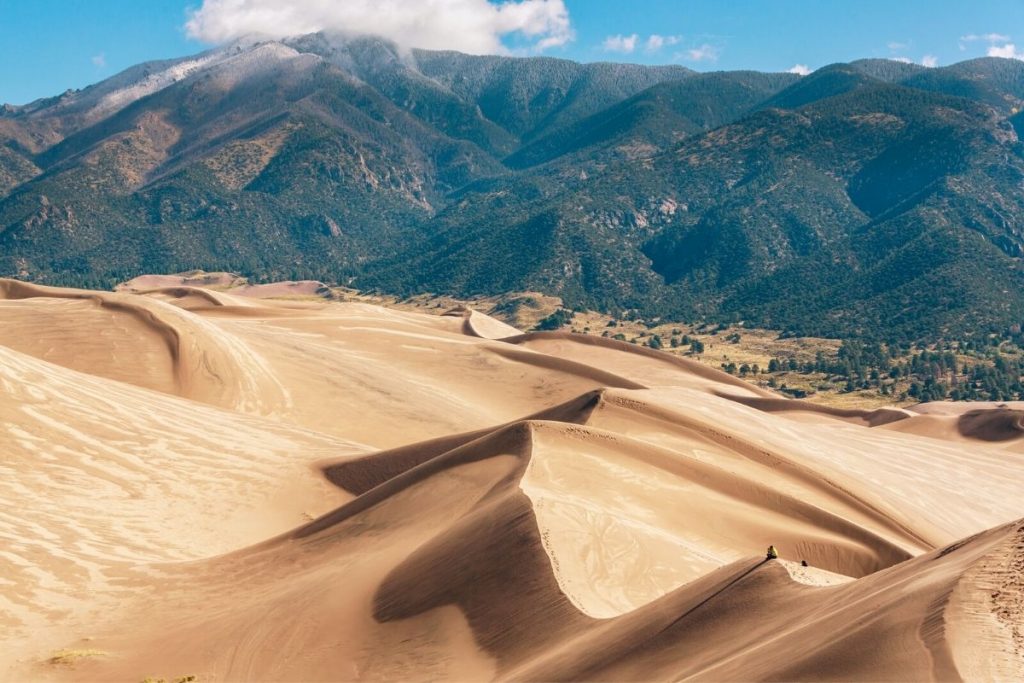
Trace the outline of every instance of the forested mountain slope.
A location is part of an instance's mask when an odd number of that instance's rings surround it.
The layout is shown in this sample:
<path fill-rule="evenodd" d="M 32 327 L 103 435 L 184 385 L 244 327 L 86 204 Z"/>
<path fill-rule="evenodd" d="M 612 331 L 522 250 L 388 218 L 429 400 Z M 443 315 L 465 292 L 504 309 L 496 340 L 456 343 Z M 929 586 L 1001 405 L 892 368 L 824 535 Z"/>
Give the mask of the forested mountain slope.
<path fill-rule="evenodd" d="M 1024 92 L 1024 62 L 987 58 L 932 70 L 878 59 L 828 66 L 806 77 L 750 72 L 697 73 L 681 68 L 403 50 L 383 39 L 315 34 L 279 41 L 245 40 L 192 57 L 139 65 L 94 86 L 0 112 L 0 273 L 44 282 L 101 286 L 145 272 L 227 268 L 263 278 L 313 278 L 402 293 L 433 291 L 462 295 L 539 289 L 575 304 L 654 315 L 741 319 L 801 333 L 912 339 L 977 335 L 1009 328 L 1023 320 L 1024 159 L 1018 136 Z"/>

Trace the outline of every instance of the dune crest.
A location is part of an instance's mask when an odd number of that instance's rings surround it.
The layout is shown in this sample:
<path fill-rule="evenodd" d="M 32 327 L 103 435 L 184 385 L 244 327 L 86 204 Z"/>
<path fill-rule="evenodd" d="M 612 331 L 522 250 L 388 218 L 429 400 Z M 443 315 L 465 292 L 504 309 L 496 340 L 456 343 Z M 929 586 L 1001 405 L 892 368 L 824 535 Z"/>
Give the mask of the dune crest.
<path fill-rule="evenodd" d="M 480 312 L 466 307 L 458 307 L 447 312 L 443 315 L 463 317 L 464 323 L 464 330 L 467 334 L 487 339 L 501 339 L 523 335 L 521 330 Z"/>
<path fill-rule="evenodd" d="M 562 333 L 524 333 L 466 308 L 431 317 L 354 302 L 239 296 L 237 281 L 214 276 L 139 279 L 118 294 L 0 282 L 0 443 L 4 510 L 0 512 L 0 680 L 136 680 L 194 675 L 199 680 L 819 680 L 823 679 L 1012 680 L 1023 678 L 1024 444 L 1019 406 L 942 406 L 920 411 L 834 411 L 784 399 L 706 366 L 613 340 Z M 765 559 L 768 544 L 778 547 L 782 559 Z"/>

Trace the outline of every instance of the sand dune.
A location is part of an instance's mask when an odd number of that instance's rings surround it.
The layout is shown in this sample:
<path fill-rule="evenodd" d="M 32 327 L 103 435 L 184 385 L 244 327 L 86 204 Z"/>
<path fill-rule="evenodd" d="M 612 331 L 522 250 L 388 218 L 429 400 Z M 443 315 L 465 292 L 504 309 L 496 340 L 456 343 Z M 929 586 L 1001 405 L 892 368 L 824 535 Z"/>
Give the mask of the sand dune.
<path fill-rule="evenodd" d="M 911 418 L 887 425 L 887 429 L 933 438 L 969 444 L 980 443 L 1024 454 L 1024 405 L 1018 402 L 995 404 L 991 403 L 959 404 L 949 403 L 944 406 L 928 404 L 910 412 Z"/>
<path fill-rule="evenodd" d="M 940 411 L 827 411 L 773 395 L 705 366 L 612 340 L 555 333 L 526 334 L 466 308 L 435 317 L 352 303 L 242 297 L 231 279 L 142 278 L 115 295 L 0 282 L 0 467 L 0 495 L 0 677 L 4 680 L 134 680 L 194 675 L 199 680 L 802 680 L 807 679 L 1018 680 L 1024 677 L 1024 512 L 1021 413 L 1016 406 L 952 406 Z M 783 559 L 764 561 L 767 544 L 777 545 Z"/>
<path fill-rule="evenodd" d="M 364 446 L 302 430 L 64 369 L 0 346 L 0 413 L 4 416 L 0 439 L 5 476 L 0 479 L 0 497 L 6 502 L 0 514 L 4 567 L 0 593 L 0 633 L 14 655 L 49 629 L 62 628 L 73 615 L 88 615 L 117 601 L 115 588 L 117 568 L 145 563 L 201 559 L 262 540 L 272 528 L 283 532 L 349 497 L 324 483 L 309 464 L 329 454 L 365 452 Z"/>
<path fill-rule="evenodd" d="M 173 274 L 153 274 L 143 275 L 120 284 L 116 287 L 116 291 L 133 292 L 146 292 L 157 289 L 176 287 L 186 287 L 224 289 L 240 286 L 245 280 L 235 275 L 223 272 L 217 273 L 207 273 L 198 271 L 193 273 Z"/>
<path fill-rule="evenodd" d="M 48 288 L 0 279 L 0 303 L 6 323 L 0 330 L 0 344 L 66 367 L 170 393 L 225 408 L 267 414 L 281 410 L 289 400 L 277 379 L 267 372 L 266 362 L 242 341 L 199 317 L 156 299 L 131 295 Z"/>
<path fill-rule="evenodd" d="M 466 334 L 488 339 L 500 339 L 519 336 L 523 334 L 519 329 L 470 308 L 460 307 L 444 313 L 448 316 L 461 316 L 464 320 L 464 330 Z"/>
<path fill-rule="evenodd" d="M 310 280 L 277 282 L 261 284 L 251 284 L 245 279 L 229 273 L 212 273 L 196 272 L 187 274 L 171 275 L 146 275 L 135 278 L 119 285 L 116 291 L 149 294 L 158 293 L 162 290 L 169 291 L 199 290 L 220 292 L 234 296 L 262 299 L 317 298 L 332 298 L 331 289 L 321 282 Z"/>

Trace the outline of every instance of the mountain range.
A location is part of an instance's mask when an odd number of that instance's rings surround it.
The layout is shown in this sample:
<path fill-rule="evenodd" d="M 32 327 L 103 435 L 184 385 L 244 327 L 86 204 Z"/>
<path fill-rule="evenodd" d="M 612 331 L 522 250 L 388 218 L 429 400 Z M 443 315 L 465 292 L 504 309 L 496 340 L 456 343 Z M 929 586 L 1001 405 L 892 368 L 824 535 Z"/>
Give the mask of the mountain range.
<path fill-rule="evenodd" d="M 247 39 L 191 57 L 141 64 L 92 86 L 21 106 L 0 107 L 0 275 L 53 284 L 106 287 L 144 272 L 232 269 L 261 279 L 315 279 L 401 294 L 429 291 L 465 296 L 531 290 L 558 296 L 568 305 L 643 317 L 745 321 L 790 333 L 906 340 L 964 338 L 1008 331 L 1024 321 L 1024 112 L 1024 61 L 984 57 L 936 69 L 880 59 L 830 65 L 809 74 L 742 72 L 698 73 L 679 66 L 650 66 L 406 50 L 380 38 L 318 34 L 277 41 Z"/>

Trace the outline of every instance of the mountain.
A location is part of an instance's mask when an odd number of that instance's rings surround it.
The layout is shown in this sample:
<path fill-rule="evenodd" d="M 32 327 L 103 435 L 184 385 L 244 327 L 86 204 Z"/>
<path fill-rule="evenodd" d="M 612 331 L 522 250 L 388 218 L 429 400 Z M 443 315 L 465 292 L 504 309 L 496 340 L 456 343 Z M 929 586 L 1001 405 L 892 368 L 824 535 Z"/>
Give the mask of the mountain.
<path fill-rule="evenodd" d="M 754 72 L 722 72 L 695 75 L 684 80 L 665 82 L 651 87 L 613 106 L 533 140 L 505 159 L 505 164 L 514 168 L 525 168 L 570 155 L 575 163 L 586 163 L 588 158 L 604 161 L 607 153 L 616 152 L 630 156 L 649 156 L 653 150 L 667 149 L 689 136 L 715 128 L 733 120 L 750 111 L 767 97 L 799 78 L 792 74 L 765 74 Z"/>
<path fill-rule="evenodd" d="M 1016 131 L 1019 137 L 1024 136 L 1024 111 L 1020 111 L 1009 119 L 1010 122 Z"/>
<path fill-rule="evenodd" d="M 143 272 L 231 269 L 264 279 L 317 279 L 405 294 L 431 290 L 461 295 L 531 289 L 562 297 L 567 305 L 667 316 L 740 319 L 793 332 L 912 340 L 1002 333 L 1024 320 L 1024 205 L 1020 110 L 1024 95 L 1024 62 L 989 58 L 933 69 L 876 59 L 827 66 L 808 76 L 746 72 L 697 73 L 675 65 L 662 67 L 406 50 L 380 38 L 315 34 L 278 41 L 247 39 L 191 57 L 143 64 L 83 90 L 0 111 L 0 273 L 44 282 L 105 287 Z"/>
<path fill-rule="evenodd" d="M 343 39 L 316 35 L 285 42 L 243 42 L 193 58 L 142 65 L 82 91 L 4 111 L 0 124 L 6 153 L 2 167 L 6 196 L 0 205 L 2 272 L 51 280 L 61 274 L 101 283 L 145 265 L 148 270 L 170 270 L 217 261 L 253 273 L 313 272 L 325 279 L 344 279 L 365 262 L 406 242 L 446 201 L 447 194 L 476 179 L 506 173 L 499 157 L 555 122 L 591 114 L 603 102 L 620 99 L 659 81 L 691 75 L 683 68 L 602 64 L 581 65 L 563 60 L 518 60 L 418 52 L 409 54 L 377 38 Z M 422 71 L 443 70 L 453 79 L 451 87 Z M 497 123 L 483 114 L 494 109 Z"/>
<path fill-rule="evenodd" d="M 828 98 L 844 94 L 858 89 L 867 87 L 879 80 L 863 73 L 852 65 L 834 64 L 822 68 L 800 79 L 785 89 L 761 103 L 761 109 L 795 109 Z"/>
<path fill-rule="evenodd" d="M 966 61 L 941 69 L 927 69 L 901 81 L 905 85 L 964 97 L 986 103 L 1004 114 L 1016 113 L 1024 104 L 1024 61 L 989 57 Z"/>
<path fill-rule="evenodd" d="M 875 58 L 856 60 L 850 63 L 850 67 L 870 77 L 887 82 L 898 82 L 926 70 L 926 67 L 910 62 L 891 59 L 881 59 Z"/>
<path fill-rule="evenodd" d="M 663 315 L 741 317 L 800 333 L 906 337 L 953 336 L 988 328 L 997 317 L 1012 321 L 1024 314 L 1019 300 L 1022 199 L 1019 189 L 1024 170 L 1015 132 L 989 107 L 962 99 L 858 78 L 844 78 L 858 85 L 795 109 L 764 109 L 707 133 L 690 137 L 668 152 L 617 162 L 585 180 L 574 177 L 576 162 L 566 167 L 554 162 L 542 172 L 561 181 L 559 191 L 534 190 L 538 176 L 482 184 L 437 218 L 430 238 L 372 270 L 371 283 L 402 290 L 451 288 L 468 293 L 496 291 L 510 282 L 529 281 L 534 287 L 603 308 L 639 308 Z M 539 245 L 528 254 L 516 248 L 523 244 Z"/>

